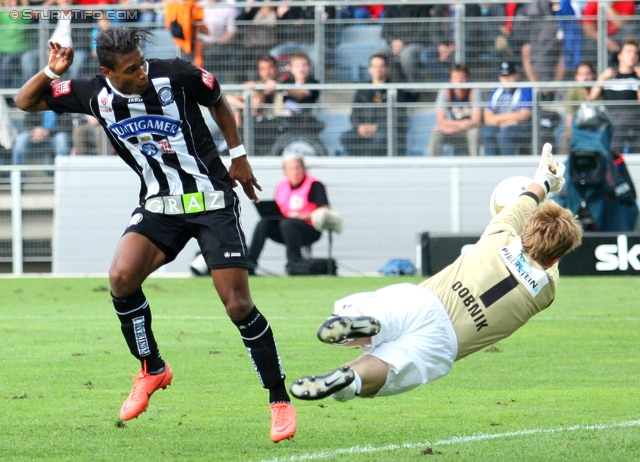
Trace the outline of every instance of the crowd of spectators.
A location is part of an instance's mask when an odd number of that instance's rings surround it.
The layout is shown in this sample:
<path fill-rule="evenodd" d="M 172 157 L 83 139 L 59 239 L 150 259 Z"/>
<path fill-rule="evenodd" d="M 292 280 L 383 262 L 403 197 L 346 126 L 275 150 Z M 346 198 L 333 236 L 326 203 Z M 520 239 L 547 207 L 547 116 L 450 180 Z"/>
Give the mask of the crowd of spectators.
<path fill-rule="evenodd" d="M 276 46 L 293 42 L 308 46 L 314 44 L 318 19 L 326 24 L 323 83 L 332 81 L 333 57 L 332 45 L 339 43 L 341 31 L 348 25 L 381 24 L 380 46 L 372 52 L 368 70 L 371 83 L 402 82 L 491 82 L 498 73 L 499 86 L 494 90 L 470 91 L 463 88 L 439 92 L 436 98 L 399 91 L 397 103 L 420 101 L 435 107 L 436 119 L 427 153 L 441 156 L 443 145 L 452 145 L 456 155 L 511 155 L 528 152 L 532 131 L 532 91 L 527 88 L 508 88 L 509 81 L 549 82 L 575 79 L 577 83 L 598 79 L 592 89 L 581 86 L 568 91 L 545 88 L 539 96 L 541 102 L 567 101 L 560 112 L 564 116 L 558 128 L 563 146 L 568 146 L 572 113 L 583 100 L 623 101 L 606 107 L 615 129 L 614 150 L 640 152 L 639 135 L 631 122 L 638 118 L 637 104 L 640 81 L 637 74 L 638 48 L 629 37 L 637 35 L 636 1 L 609 1 L 603 9 L 599 2 L 533 0 L 527 3 L 465 3 L 464 54 L 456 51 L 456 4 L 343 5 L 325 8 L 321 19 L 315 6 L 269 6 L 267 1 L 240 9 L 227 0 L 224 6 L 212 5 L 223 0 L 201 0 L 204 16 L 197 37 L 205 68 L 212 70 L 223 83 L 244 83 L 251 91 L 251 104 L 257 155 L 273 154 L 274 130 L 285 128 L 317 138 L 324 125 L 314 117 L 313 104 L 319 102 L 319 91 L 305 89 L 304 84 L 319 83 L 314 72 L 314 55 L 300 51 L 270 56 Z M 47 30 L 50 39 L 75 47 L 75 61 L 65 78 L 89 77 L 95 73 L 96 59 L 92 39 L 100 28 L 136 20 L 152 29 L 164 29 L 163 10 L 159 0 L 2 0 L 0 15 L 0 89 L 17 88 L 43 64 L 40 33 Z M 386 90 L 363 89 L 356 91 L 350 125 L 340 137 L 343 155 L 387 155 L 387 125 Z M 78 154 L 103 152 L 104 142 L 90 119 L 74 120 L 70 151 Z M 598 12 L 606 12 L 607 69 L 597 76 Z M 47 13 L 46 7 L 67 11 L 76 6 L 98 5 L 94 15 L 91 10 L 65 18 Z M 239 125 L 243 124 L 244 93 L 230 94 Z M 130 15 L 105 15 L 106 7 L 130 4 Z M 396 116 L 399 138 L 406 134 L 407 114 L 399 110 Z M 17 18 L 9 15 L 11 8 L 20 8 L 32 6 Z M 277 85 L 289 83 L 302 88 L 277 92 Z M 255 85 L 266 85 L 256 92 Z"/>

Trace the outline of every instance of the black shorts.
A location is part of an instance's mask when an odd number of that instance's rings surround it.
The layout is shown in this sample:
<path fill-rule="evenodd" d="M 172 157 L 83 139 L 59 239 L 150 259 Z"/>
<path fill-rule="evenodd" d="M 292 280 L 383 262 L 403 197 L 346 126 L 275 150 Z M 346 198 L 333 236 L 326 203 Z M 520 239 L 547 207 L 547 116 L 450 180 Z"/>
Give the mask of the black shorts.
<path fill-rule="evenodd" d="M 225 193 L 226 204 L 225 208 L 193 214 L 168 215 L 151 212 L 141 207 L 135 209 L 124 234 L 134 232 L 146 237 L 154 243 L 166 256 L 165 264 L 174 260 L 191 238 L 196 238 L 205 261 L 210 269 L 233 267 L 251 268 L 250 262 L 247 256 L 247 245 L 240 221 L 240 201 L 234 191 Z"/>

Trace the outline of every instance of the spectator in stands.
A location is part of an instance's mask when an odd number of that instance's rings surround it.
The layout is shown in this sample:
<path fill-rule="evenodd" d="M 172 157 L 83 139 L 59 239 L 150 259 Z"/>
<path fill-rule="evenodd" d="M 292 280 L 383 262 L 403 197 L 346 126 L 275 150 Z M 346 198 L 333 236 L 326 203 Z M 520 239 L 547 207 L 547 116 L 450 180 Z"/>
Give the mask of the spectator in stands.
<path fill-rule="evenodd" d="M 593 100 L 602 94 L 606 105 L 606 109 L 614 129 L 611 146 L 614 151 L 640 153 L 638 122 L 640 118 L 640 109 L 637 103 L 640 98 L 640 79 L 638 66 L 639 56 L 639 45 L 637 39 L 630 37 L 623 42 L 621 49 L 617 56 L 617 68 L 609 67 L 596 79 L 600 84 L 593 87 L 589 94 L 589 100 Z M 609 103 L 618 101 L 622 104 Z M 629 104 L 632 100 L 635 104 Z"/>
<path fill-rule="evenodd" d="M 304 53 L 296 53 L 290 57 L 290 70 L 291 76 L 282 81 L 283 84 L 295 84 L 297 87 L 305 84 L 319 84 L 318 80 L 312 76 L 312 65 L 309 56 Z M 297 89 L 293 89 L 283 92 L 284 98 L 284 111 L 287 111 L 287 115 L 292 114 L 298 114 L 304 111 L 297 105 L 302 104 L 310 104 L 315 103 L 320 95 L 319 90 Z"/>
<path fill-rule="evenodd" d="M 430 32 L 429 28 L 434 24 L 425 22 L 412 22 L 408 24 L 404 22 L 397 22 L 398 19 L 405 19 L 430 18 L 431 5 L 404 3 L 400 5 L 388 5 L 385 9 L 385 20 L 383 24 L 382 37 L 390 44 L 377 50 L 374 54 L 386 56 L 390 65 L 395 66 L 399 64 L 401 73 L 398 77 L 394 74 L 398 73 L 393 69 L 393 80 L 420 81 L 419 68 L 421 51 L 429 44 Z"/>
<path fill-rule="evenodd" d="M 558 22 L 550 17 L 554 15 L 551 0 L 532 0 L 526 7 L 528 38 L 521 50 L 523 69 L 529 81 L 533 82 L 544 81 L 562 81 L 564 74 L 564 60 L 561 54 L 562 48 L 562 37 L 559 33 Z M 544 100 L 553 100 L 553 93 L 549 92 L 547 97 L 542 96 Z"/>
<path fill-rule="evenodd" d="M 204 12 L 204 28 L 197 36 L 202 45 L 202 51 L 205 68 L 218 68 L 217 76 L 224 75 L 226 70 L 234 67 L 234 71 L 238 71 L 235 65 L 239 59 L 236 56 L 237 52 L 237 48 L 234 42 L 237 34 L 236 19 L 239 11 L 231 5 L 223 8 L 211 7 L 207 8 L 207 3 L 203 4 Z M 218 0 L 207 0 L 210 5 L 218 2 Z"/>
<path fill-rule="evenodd" d="M 579 5 L 571 0 L 560 0 L 557 14 L 559 18 L 558 24 L 563 41 L 562 45 L 563 51 L 563 56 L 565 69 L 568 68 L 575 69 L 583 61 L 582 40 L 582 30 L 577 12 L 581 15 L 582 11 L 580 10 Z"/>
<path fill-rule="evenodd" d="M 276 28 L 277 16 L 275 7 L 263 6 L 259 7 L 244 7 L 236 19 L 239 22 L 250 22 L 238 28 L 242 37 L 241 41 L 244 48 L 240 56 L 243 63 L 243 71 L 246 72 L 249 67 L 253 65 L 254 57 L 263 54 L 267 54 L 270 49 L 276 45 Z M 242 80 L 247 79 L 246 74 Z M 255 0 L 249 0 L 250 3 Z"/>
<path fill-rule="evenodd" d="M 567 102 L 565 120 L 565 131 L 563 135 L 563 147 L 561 152 L 567 153 L 570 145 L 573 115 L 583 101 L 587 101 L 592 87 L 574 87 L 569 90 L 564 99 Z M 574 79 L 577 82 L 582 82 L 595 81 L 597 78 L 597 73 L 594 64 L 589 61 L 583 61 L 576 67 Z M 597 99 L 602 99 L 600 94 Z"/>
<path fill-rule="evenodd" d="M 502 155 L 517 155 L 520 148 L 530 143 L 532 129 L 531 122 L 532 92 L 530 88 L 510 88 L 508 84 L 520 81 L 520 75 L 514 63 L 506 61 L 500 64 L 499 80 L 502 85 L 490 94 L 488 106 L 484 111 L 484 125 L 481 131 L 481 135 L 485 156 Z"/>
<path fill-rule="evenodd" d="M 524 16 L 524 10 L 527 4 L 521 4 L 513 2 L 491 4 L 489 16 L 496 17 L 505 17 L 506 21 L 498 26 L 495 39 L 495 47 L 499 55 L 502 59 L 511 60 L 515 58 L 515 54 L 512 50 L 520 50 L 524 41 L 522 26 L 522 21 L 516 20 L 517 17 Z"/>
<path fill-rule="evenodd" d="M 606 9 L 607 21 L 607 49 L 609 52 L 609 65 L 616 66 L 615 55 L 620 51 L 622 42 L 629 36 L 635 34 L 635 28 L 633 18 L 627 17 L 636 15 L 636 6 L 634 1 L 615 1 L 607 3 Z M 582 14 L 584 18 L 582 23 L 582 27 L 584 36 L 583 47 L 583 57 L 594 62 L 597 61 L 597 48 L 599 36 L 597 19 L 599 2 L 586 2 Z"/>
<path fill-rule="evenodd" d="M 251 91 L 251 100 L 252 116 L 255 122 L 254 127 L 254 155 L 269 155 L 278 135 L 276 118 L 281 115 L 284 105 L 284 96 L 282 92 L 276 89 L 277 84 L 281 82 L 281 79 L 277 62 L 274 57 L 268 54 L 257 57 L 257 64 L 258 80 L 245 82 L 245 87 Z M 241 109 L 244 105 L 244 97 L 240 95 L 225 95 L 234 112 L 237 121 L 242 122 Z M 256 85 L 264 85 L 265 88 L 260 90 L 256 89 Z"/>
<path fill-rule="evenodd" d="M 20 80 L 22 76 L 21 63 L 21 56 L 31 48 L 28 26 L 31 22 L 30 17 L 23 12 L 17 17 L 12 17 L 9 10 L 4 11 L 0 11 L 0 88 L 19 88 L 24 82 Z M 16 9 L 19 4 L 18 0 L 2 0 L 2 7 Z"/>
<path fill-rule="evenodd" d="M 258 123 L 265 119 L 271 119 L 276 116 L 276 112 L 282 108 L 284 97 L 281 92 L 276 90 L 276 86 L 281 80 L 278 65 L 276 59 L 272 56 L 268 54 L 263 54 L 258 56 L 256 61 L 258 80 L 245 82 L 244 85 L 247 89 L 252 91 L 251 96 L 251 101 L 252 115 Z M 235 94 L 227 94 L 227 99 L 234 111 L 238 125 L 242 122 L 241 111 L 245 103 L 243 96 Z M 256 90 L 256 85 L 263 85 L 266 87 L 262 90 Z"/>
<path fill-rule="evenodd" d="M 81 76 L 81 71 L 90 47 L 91 35 L 89 26 L 93 21 L 93 17 L 89 14 L 78 14 L 78 10 L 74 10 L 75 14 L 69 14 L 67 18 L 57 14 L 48 16 L 47 25 L 54 27 L 52 34 L 47 40 L 57 42 L 66 47 L 73 47 L 74 51 L 74 57 L 73 64 L 69 69 L 67 78 L 73 79 Z M 27 52 L 22 56 L 22 63 L 23 81 L 27 81 L 32 76 L 37 73 L 41 67 L 39 62 L 40 54 L 40 49 L 35 49 Z M 72 8 L 73 0 L 47 0 L 42 6 L 50 6 L 59 8 L 60 11 L 68 11 Z"/>
<path fill-rule="evenodd" d="M 340 19 L 350 19 L 363 20 L 384 18 L 385 7 L 382 3 L 377 5 L 369 5 L 351 6 L 345 5 L 336 9 L 336 17 Z"/>
<path fill-rule="evenodd" d="M 53 161 L 50 155 L 52 153 L 56 156 L 69 156 L 71 151 L 69 142 L 72 123 L 70 114 L 57 114 L 51 110 L 44 112 L 28 112 L 25 117 L 24 124 L 24 130 L 17 135 L 12 150 L 12 164 L 17 165 L 25 165 L 28 159 L 36 159 L 50 165 Z"/>
<path fill-rule="evenodd" d="M 383 89 L 359 89 L 355 96 L 351 117 L 352 129 L 341 135 L 341 141 L 348 155 L 355 156 L 385 156 L 387 152 L 387 111 L 386 107 L 387 91 Z M 386 55 L 374 54 L 370 59 L 368 71 L 371 77 L 371 83 L 376 84 L 389 83 L 389 69 Z M 364 104 L 368 105 L 365 107 L 358 107 Z"/>
<path fill-rule="evenodd" d="M 315 10 L 316 6 L 312 4 L 309 6 L 299 6 L 291 7 L 287 5 L 281 5 L 276 8 L 276 13 L 278 20 L 291 21 L 293 24 L 278 28 L 278 42 L 283 43 L 289 41 L 304 43 L 314 43 L 314 30 Z M 335 7 L 331 6 L 325 6 L 322 18 L 323 20 L 335 18 Z"/>
<path fill-rule="evenodd" d="M 286 246 L 287 266 L 291 263 L 302 260 L 301 247 L 315 243 L 321 236 L 321 232 L 314 228 L 311 221 L 311 213 L 320 208 L 329 208 L 329 203 L 324 185 L 315 177 L 307 173 L 303 155 L 293 153 L 284 155 L 282 162 L 285 178 L 278 182 L 275 192 L 275 200 L 283 216 L 282 218 L 266 217 L 260 220 L 256 226 L 248 253 L 248 257 L 253 265 L 250 274 L 255 274 L 255 269 L 258 264 L 258 260 L 267 238 Z"/>
<path fill-rule="evenodd" d="M 105 155 L 110 152 L 104 151 L 105 141 L 104 131 L 97 119 L 86 114 L 84 117 L 85 122 L 75 126 L 72 131 L 72 151 L 74 155 Z"/>
<path fill-rule="evenodd" d="M 454 5 L 435 5 L 431 10 L 431 17 L 442 18 L 442 20 L 429 23 L 429 30 L 430 34 L 427 47 L 423 48 L 420 53 L 420 60 L 429 73 L 430 80 L 435 81 L 442 82 L 446 81 L 449 75 L 449 71 L 454 62 L 455 44 L 453 38 L 453 22 L 451 18 L 455 14 L 453 10 Z"/>
<path fill-rule="evenodd" d="M 454 144 L 456 154 L 460 155 L 465 153 L 471 156 L 477 156 L 479 148 L 479 128 L 482 122 L 481 92 L 475 89 L 462 88 L 440 89 L 436 100 L 437 120 L 430 138 L 429 154 L 433 156 L 441 155 L 443 144 Z M 450 82 L 454 84 L 460 84 L 468 82 L 469 78 L 467 66 L 463 64 L 455 64 L 450 71 Z"/>

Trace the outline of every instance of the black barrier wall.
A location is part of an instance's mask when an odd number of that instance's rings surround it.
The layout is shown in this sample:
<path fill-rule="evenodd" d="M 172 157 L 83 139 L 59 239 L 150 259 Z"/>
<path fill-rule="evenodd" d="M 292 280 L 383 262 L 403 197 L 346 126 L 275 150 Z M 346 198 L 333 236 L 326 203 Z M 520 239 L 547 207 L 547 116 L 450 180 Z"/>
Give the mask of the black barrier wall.
<path fill-rule="evenodd" d="M 587 233 L 583 235 L 582 245 L 577 249 L 563 258 L 560 263 L 560 271 L 562 275 L 640 275 L 640 233 Z M 476 235 L 431 235 L 427 232 L 420 234 L 421 261 L 422 276 L 433 275 L 451 263 L 464 251 L 464 247 L 475 244 L 480 237 Z"/>

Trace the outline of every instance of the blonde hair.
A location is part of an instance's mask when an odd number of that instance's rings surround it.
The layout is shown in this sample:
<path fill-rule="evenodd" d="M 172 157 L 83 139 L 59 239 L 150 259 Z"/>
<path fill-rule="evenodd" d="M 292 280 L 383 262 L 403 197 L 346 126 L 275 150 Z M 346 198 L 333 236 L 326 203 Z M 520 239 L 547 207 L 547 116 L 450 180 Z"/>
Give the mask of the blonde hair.
<path fill-rule="evenodd" d="M 290 161 L 297 161 L 301 163 L 302 167 L 306 169 L 305 160 L 305 156 L 297 152 L 288 152 L 282 156 L 282 165 L 284 168 L 284 165 Z"/>
<path fill-rule="evenodd" d="M 577 217 L 571 212 L 552 201 L 543 203 L 529 214 L 520 235 L 523 243 L 523 248 L 526 254 L 545 268 L 550 267 L 555 261 L 581 245 L 582 229 Z"/>

